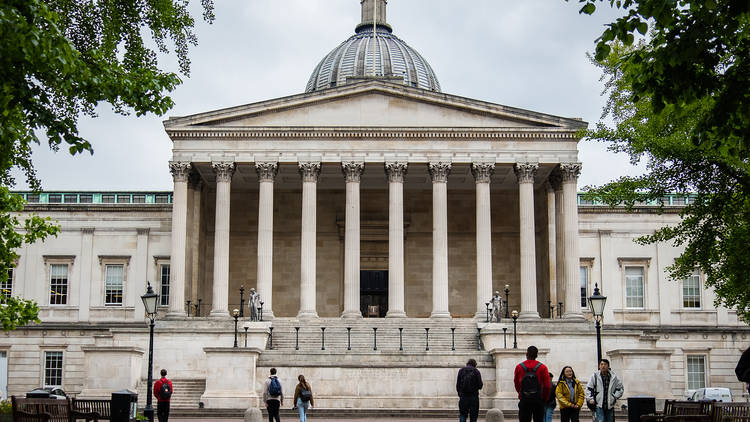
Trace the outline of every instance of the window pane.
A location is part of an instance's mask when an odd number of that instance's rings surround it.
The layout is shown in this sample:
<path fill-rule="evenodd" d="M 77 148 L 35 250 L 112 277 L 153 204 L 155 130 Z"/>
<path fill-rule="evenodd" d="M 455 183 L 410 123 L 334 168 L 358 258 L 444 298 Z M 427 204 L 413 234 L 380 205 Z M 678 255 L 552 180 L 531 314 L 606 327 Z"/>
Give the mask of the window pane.
<path fill-rule="evenodd" d="M 67 203 L 77 203 L 77 195 L 75 194 L 65 194 L 64 197 L 64 202 Z"/>
<path fill-rule="evenodd" d="M 93 195 L 91 194 L 81 194 L 79 198 L 79 202 L 82 203 L 92 203 L 93 201 Z"/>
<path fill-rule="evenodd" d="M 169 305 L 170 274 L 170 264 L 164 264 L 160 266 L 160 279 L 161 283 L 160 290 L 160 297 L 159 301 L 161 306 L 165 306 Z"/>
<path fill-rule="evenodd" d="M 11 297 L 12 293 L 12 288 L 14 272 L 14 268 L 8 268 L 8 280 L 4 283 L 0 283 L 0 297 L 4 297 L 7 298 Z"/>
<path fill-rule="evenodd" d="M 145 195 L 141 194 L 136 194 L 138 195 L 133 195 L 132 200 L 133 203 L 145 203 Z"/>
<path fill-rule="evenodd" d="M 644 267 L 626 267 L 626 307 L 631 308 L 644 308 Z"/>
<path fill-rule="evenodd" d="M 32 203 L 38 203 L 40 199 L 40 196 L 37 194 L 28 194 L 26 198 L 27 202 Z"/>
<path fill-rule="evenodd" d="M 124 194 L 122 195 L 117 195 L 117 203 L 130 203 L 131 201 L 130 195 Z"/>
<path fill-rule="evenodd" d="M 105 293 L 105 305 L 122 305 L 123 289 L 123 283 L 124 265 L 107 265 L 106 268 Z"/>
<path fill-rule="evenodd" d="M 581 306 L 585 308 L 587 307 L 587 301 L 588 293 L 587 295 L 588 277 L 588 267 L 584 266 L 580 266 L 581 300 Z"/>
<path fill-rule="evenodd" d="M 705 355 L 687 355 L 687 389 L 696 389 L 705 387 Z"/>
<path fill-rule="evenodd" d="M 51 203 L 62 203 L 62 194 L 49 194 L 48 198 L 48 202 Z"/>
<path fill-rule="evenodd" d="M 683 308 L 698 309 L 701 307 L 700 289 L 700 274 L 695 273 L 683 281 Z"/>
<path fill-rule="evenodd" d="M 67 304 L 68 278 L 68 264 L 52 264 L 50 267 L 50 305 L 56 305 Z"/>
<path fill-rule="evenodd" d="M 169 202 L 169 198 L 168 195 L 156 195 L 155 198 L 155 203 L 167 203 Z"/>
<path fill-rule="evenodd" d="M 114 203 L 115 201 L 115 195 L 102 195 L 101 199 L 102 201 L 102 203 Z"/>
<path fill-rule="evenodd" d="M 63 352 L 56 351 L 54 352 L 45 352 L 44 383 L 45 386 L 62 386 L 63 358 Z"/>

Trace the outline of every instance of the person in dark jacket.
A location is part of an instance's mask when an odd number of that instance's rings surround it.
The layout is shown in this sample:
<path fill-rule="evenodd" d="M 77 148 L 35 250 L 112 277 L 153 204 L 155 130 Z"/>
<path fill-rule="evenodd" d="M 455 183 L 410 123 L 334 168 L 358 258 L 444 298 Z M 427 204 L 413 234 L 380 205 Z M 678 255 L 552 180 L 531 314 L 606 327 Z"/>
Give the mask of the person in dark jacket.
<path fill-rule="evenodd" d="M 167 372 L 165 368 L 160 370 L 161 378 L 156 381 L 153 387 L 153 394 L 157 401 L 157 414 L 159 422 L 168 422 L 168 419 L 170 411 L 170 401 L 173 390 L 172 382 L 166 378 Z M 168 393 L 161 394 L 168 389 L 169 398 L 164 395 Z M 164 387 L 164 383 L 169 387 Z"/>
<path fill-rule="evenodd" d="M 469 359 L 465 367 L 461 368 L 458 373 L 456 384 L 456 388 L 459 398 L 459 418 L 460 422 L 466 422 L 468 416 L 471 422 L 476 422 L 478 417 L 479 407 L 479 391 L 483 386 L 481 374 L 477 368 L 477 362 L 473 359 Z"/>

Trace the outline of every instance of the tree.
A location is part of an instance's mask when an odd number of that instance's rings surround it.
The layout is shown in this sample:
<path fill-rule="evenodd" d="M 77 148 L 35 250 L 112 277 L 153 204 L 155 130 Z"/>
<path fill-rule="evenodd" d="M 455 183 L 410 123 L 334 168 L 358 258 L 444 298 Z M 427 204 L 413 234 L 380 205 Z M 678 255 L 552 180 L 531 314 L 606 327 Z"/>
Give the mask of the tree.
<path fill-rule="evenodd" d="M 190 61 L 188 55 L 189 46 L 198 44 L 193 32 L 194 20 L 188 10 L 189 0 L 7 0 L 0 3 L 0 183 L 0 282 L 5 282 L 17 258 L 16 248 L 58 234 L 59 228 L 48 219 L 32 216 L 21 223 L 18 214 L 23 208 L 24 202 L 9 191 L 16 184 L 10 170 L 17 168 L 23 172 L 31 189 L 41 190 L 41 183 L 36 176 L 31 158 L 31 146 L 44 140 L 55 152 L 64 144 L 71 154 L 93 153 L 92 143 L 78 134 L 77 123 L 80 115 L 95 116 L 95 107 L 102 102 L 111 104 L 116 113 L 125 115 L 133 111 L 139 116 L 148 113 L 164 114 L 174 104 L 168 94 L 182 82 L 176 73 L 159 70 L 157 54 L 148 44 L 153 43 L 160 53 L 169 53 L 171 43 L 178 59 L 180 72 L 189 76 Z M 0 302 L 0 319 L 6 331 L 38 319 L 38 307 L 31 301 L 15 298 L 2 298 Z M 201 0 L 204 19 L 210 23 L 214 18 L 212 0 Z"/>
<path fill-rule="evenodd" d="M 737 310 L 742 319 L 750 322 L 750 164 L 748 160 L 748 142 L 750 138 L 750 2 L 743 0 L 607 0 L 611 7 L 621 8 L 627 13 L 610 24 L 597 41 L 595 58 L 604 72 L 607 82 L 604 90 L 610 95 L 602 117 L 612 116 L 613 124 L 600 123 L 585 135 L 592 139 L 610 143 L 610 150 L 628 153 L 632 162 L 646 161 L 646 173 L 636 177 L 624 177 L 597 188 L 587 188 L 589 197 L 614 205 L 623 203 L 631 208 L 636 201 L 657 200 L 668 192 L 694 194 L 694 200 L 683 210 L 681 222 L 675 226 L 662 228 L 653 234 L 639 239 L 641 243 L 668 242 L 684 246 L 684 252 L 669 269 L 671 278 L 680 280 L 698 268 L 706 275 L 706 284 L 716 290 L 718 303 Z M 578 0 L 583 4 L 580 13 L 593 14 L 599 1 L 594 0 Z M 643 36 L 640 42 L 635 42 L 636 32 Z"/>

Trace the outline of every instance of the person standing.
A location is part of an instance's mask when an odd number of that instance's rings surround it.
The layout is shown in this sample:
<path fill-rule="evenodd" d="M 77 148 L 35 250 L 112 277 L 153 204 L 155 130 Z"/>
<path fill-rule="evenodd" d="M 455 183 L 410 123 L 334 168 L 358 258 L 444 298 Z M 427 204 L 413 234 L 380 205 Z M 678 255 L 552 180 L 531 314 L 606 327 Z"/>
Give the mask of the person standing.
<path fill-rule="evenodd" d="M 573 369 L 569 366 L 565 366 L 561 372 L 555 391 L 555 395 L 560 405 L 561 422 L 579 422 L 579 414 L 581 406 L 583 406 L 585 394 L 582 386 L 575 376 Z"/>
<path fill-rule="evenodd" d="M 534 422 L 544 422 L 544 404 L 550 393 L 551 387 L 549 373 L 547 367 L 536 359 L 538 355 L 538 349 L 534 346 L 528 346 L 526 354 L 527 360 L 520 363 L 515 367 L 514 376 L 514 385 L 519 397 L 519 422 L 529 422 L 533 419 Z"/>
<path fill-rule="evenodd" d="M 550 374 L 550 393 L 546 401 L 545 405 L 545 409 L 544 422 L 552 422 L 554 411 L 557 403 L 555 394 L 556 384 L 553 380 L 553 376 L 552 372 L 548 370 Z"/>
<path fill-rule="evenodd" d="M 263 393 L 263 400 L 266 405 L 268 413 L 269 422 L 274 422 L 272 421 L 280 422 L 279 410 L 283 403 L 283 399 L 284 399 L 282 386 L 276 374 L 277 372 L 276 368 L 271 368 L 269 378 L 265 381 L 265 385 Z"/>
<path fill-rule="evenodd" d="M 614 422 L 614 407 L 617 400 L 622 397 L 624 390 L 624 386 L 619 378 L 610 368 L 610 362 L 606 359 L 602 359 L 599 363 L 599 369 L 593 373 L 589 381 L 585 392 L 587 401 L 592 405 L 596 405 L 595 416 L 596 422 Z"/>
<path fill-rule="evenodd" d="M 161 378 L 154 383 L 153 390 L 153 394 L 157 401 L 157 414 L 159 422 L 168 422 L 170 410 L 170 402 L 173 391 L 173 383 L 166 377 L 167 373 L 167 369 L 160 369 Z"/>
<path fill-rule="evenodd" d="M 314 404 L 314 400 L 310 384 L 306 380 L 304 376 L 301 373 L 298 377 L 299 382 L 295 389 L 295 392 L 293 400 L 293 407 L 298 409 L 300 418 L 300 422 L 306 422 L 306 413 L 308 409 L 312 408 Z"/>
<path fill-rule="evenodd" d="M 483 388 L 483 383 L 480 371 L 477 368 L 477 363 L 475 359 L 469 359 L 464 367 L 459 370 L 456 382 L 456 388 L 459 398 L 459 418 L 460 422 L 466 422 L 468 415 L 470 422 L 476 422 L 478 417 L 479 407 L 479 390 Z"/>

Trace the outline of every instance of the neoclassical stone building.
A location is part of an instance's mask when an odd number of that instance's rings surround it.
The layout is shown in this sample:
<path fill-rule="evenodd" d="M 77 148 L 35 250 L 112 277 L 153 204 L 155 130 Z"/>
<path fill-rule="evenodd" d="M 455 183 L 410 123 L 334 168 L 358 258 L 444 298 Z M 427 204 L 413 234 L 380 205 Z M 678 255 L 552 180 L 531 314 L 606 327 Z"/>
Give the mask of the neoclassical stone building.
<path fill-rule="evenodd" d="M 703 386 L 730 386 L 738 396 L 744 391 L 731 370 L 747 342 L 748 330 L 732 310 L 713 307 L 714 294 L 698 273 L 686 280 L 669 280 L 666 270 L 681 250 L 668 244 L 638 245 L 632 240 L 678 220 L 680 207 L 691 198 L 668 197 L 663 214 L 655 204 L 642 204 L 634 214 L 580 201 L 575 187 L 581 167 L 577 156 L 578 130 L 587 126 L 581 119 L 560 117 L 443 93 L 428 62 L 394 34 L 386 21 L 386 0 L 362 0 L 362 21 L 352 36 L 325 56 L 314 70 L 303 94 L 169 119 L 164 126 L 174 145 L 169 167 L 174 179 L 174 192 L 98 192 L 22 193 L 29 202 L 26 210 L 58 219 L 63 231 L 58 238 L 23 248 L 7 291 L 39 302 L 42 323 L 7 333 L 0 341 L 0 380 L 13 395 L 43 384 L 60 385 L 78 396 L 102 396 L 125 387 L 145 392 L 148 337 L 140 298 L 149 280 L 161 296 L 154 357 L 156 368 L 167 367 L 176 381 L 175 407 L 243 408 L 256 405 L 267 368 L 276 366 L 288 387 L 301 372 L 315 384 L 318 408 L 446 409 L 455 407 L 454 373 L 470 357 L 476 358 L 485 377 L 482 407 L 515 407 L 511 374 L 527 345 L 536 344 L 553 372 L 570 363 L 582 376 L 595 368 L 596 345 L 592 319 L 585 300 L 597 285 L 608 298 L 604 316 L 603 349 L 625 381 L 626 395 L 649 394 L 662 398 L 681 397 L 686 390 Z M 507 296 L 507 309 L 519 311 L 514 347 L 514 325 L 509 318 L 487 324 L 487 303 L 496 290 Z M 263 322 L 248 321 L 246 305 L 250 286 L 261 294 Z M 244 307 L 237 337 L 231 312 Z"/>

